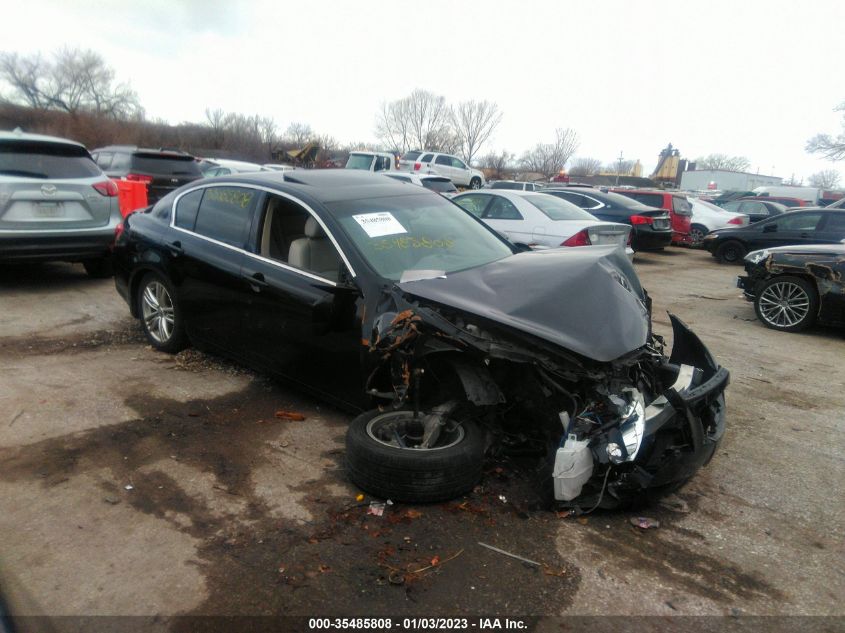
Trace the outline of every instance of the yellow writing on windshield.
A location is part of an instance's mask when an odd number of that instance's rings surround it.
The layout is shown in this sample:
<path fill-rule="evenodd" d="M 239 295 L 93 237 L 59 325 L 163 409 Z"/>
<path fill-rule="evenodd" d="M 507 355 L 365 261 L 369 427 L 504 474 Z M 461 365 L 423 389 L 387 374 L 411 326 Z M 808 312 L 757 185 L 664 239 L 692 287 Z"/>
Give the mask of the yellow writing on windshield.
<path fill-rule="evenodd" d="M 426 237 L 403 236 L 378 240 L 373 242 L 373 248 L 378 251 L 394 249 L 418 249 L 422 248 L 435 249 L 449 249 L 453 248 L 455 242 L 452 238 L 434 239 Z"/>
<path fill-rule="evenodd" d="M 222 188 L 214 187 L 207 190 L 205 195 L 209 200 L 231 205 L 241 208 L 246 208 L 250 203 L 253 197 L 254 193 L 247 190 Z"/>

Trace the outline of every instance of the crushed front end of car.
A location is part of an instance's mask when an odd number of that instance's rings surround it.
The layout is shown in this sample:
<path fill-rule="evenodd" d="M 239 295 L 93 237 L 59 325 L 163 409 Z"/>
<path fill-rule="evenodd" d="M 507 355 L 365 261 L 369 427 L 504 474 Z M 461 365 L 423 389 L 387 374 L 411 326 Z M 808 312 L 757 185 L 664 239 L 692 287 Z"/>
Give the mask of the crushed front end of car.
<path fill-rule="evenodd" d="M 439 432 L 452 432 L 461 424 L 481 426 L 486 436 L 486 455 L 516 454 L 534 461 L 538 483 L 556 503 L 577 512 L 599 507 L 609 508 L 676 489 L 711 459 L 725 431 L 725 391 L 730 374 L 716 362 L 701 340 L 679 319 L 672 314 L 673 350 L 667 357 L 663 339 L 651 331 L 650 301 L 621 249 L 567 249 L 582 253 L 527 253 L 471 271 L 442 278 L 396 284 L 371 306 L 367 341 L 371 366 L 366 389 L 386 410 L 408 409 L 408 419 L 421 419 L 417 436 L 396 434 L 396 448 L 434 449 Z M 543 292 L 533 280 L 543 271 Z M 419 451 L 421 464 L 432 451 Z"/>

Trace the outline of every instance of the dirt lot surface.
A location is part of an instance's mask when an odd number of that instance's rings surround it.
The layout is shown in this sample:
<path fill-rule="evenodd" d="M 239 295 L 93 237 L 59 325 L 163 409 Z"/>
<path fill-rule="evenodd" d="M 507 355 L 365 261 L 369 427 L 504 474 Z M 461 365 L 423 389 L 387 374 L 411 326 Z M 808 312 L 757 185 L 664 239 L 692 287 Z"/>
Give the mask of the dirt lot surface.
<path fill-rule="evenodd" d="M 637 256 L 637 268 L 654 301 L 656 331 L 669 335 L 668 309 L 682 317 L 731 371 L 728 433 L 714 461 L 668 503 L 645 510 L 661 527 L 643 532 L 629 525 L 630 513 L 598 513 L 576 520 L 542 509 L 527 475 L 510 463 L 490 463 L 481 486 L 469 497 L 434 506 L 389 505 L 382 517 L 367 514 L 369 497 L 359 502 L 343 471 L 343 439 L 348 416 L 238 366 L 189 350 L 175 357 L 156 353 L 144 342 L 111 282 L 87 279 L 81 267 L 61 264 L 0 269 L 0 555 L 3 567 L 32 598 L 34 612 L 50 614 L 304 614 L 315 615 L 600 614 L 845 615 L 845 436 L 843 432 L 845 339 L 841 331 L 817 329 L 805 334 L 781 334 L 762 327 L 733 284 L 740 269 L 720 266 L 704 252 L 674 250 Z M 481 541 L 543 564 L 539 569 L 477 545 Z M 278 420 L 273 414 L 281 408 L 305 414 L 302 422 Z"/>

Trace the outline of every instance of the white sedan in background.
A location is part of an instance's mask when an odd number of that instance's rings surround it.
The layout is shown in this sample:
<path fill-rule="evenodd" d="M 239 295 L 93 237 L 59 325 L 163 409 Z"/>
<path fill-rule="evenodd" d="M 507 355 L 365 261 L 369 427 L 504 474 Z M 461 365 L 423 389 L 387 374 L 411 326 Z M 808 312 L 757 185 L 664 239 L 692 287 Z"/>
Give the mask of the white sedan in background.
<path fill-rule="evenodd" d="M 510 190 L 483 190 L 460 194 L 451 198 L 454 202 L 483 221 L 514 244 L 526 246 L 535 249 L 566 246 L 617 245 L 626 248 L 629 258 L 633 256 L 633 250 L 629 248 L 631 226 L 625 224 L 601 221 L 586 211 L 562 199 L 542 193 Z"/>
<path fill-rule="evenodd" d="M 726 210 L 712 203 L 688 196 L 688 200 L 692 206 L 692 213 L 690 235 L 692 239 L 691 246 L 696 246 L 700 245 L 705 235 L 716 229 L 744 226 L 749 225 L 749 216 Z"/>

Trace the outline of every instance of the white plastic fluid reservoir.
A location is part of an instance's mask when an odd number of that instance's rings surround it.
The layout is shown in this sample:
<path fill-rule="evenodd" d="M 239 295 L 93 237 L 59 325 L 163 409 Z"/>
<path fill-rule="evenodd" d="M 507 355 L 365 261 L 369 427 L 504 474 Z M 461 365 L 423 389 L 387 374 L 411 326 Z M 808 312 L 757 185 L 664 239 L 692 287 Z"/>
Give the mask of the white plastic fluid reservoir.
<path fill-rule="evenodd" d="M 593 472 L 593 455 L 588 447 L 589 439 L 578 441 L 575 435 L 569 435 L 563 446 L 557 449 L 553 472 L 555 500 L 569 501 L 575 498 L 580 494 L 584 484 L 589 480 Z"/>

